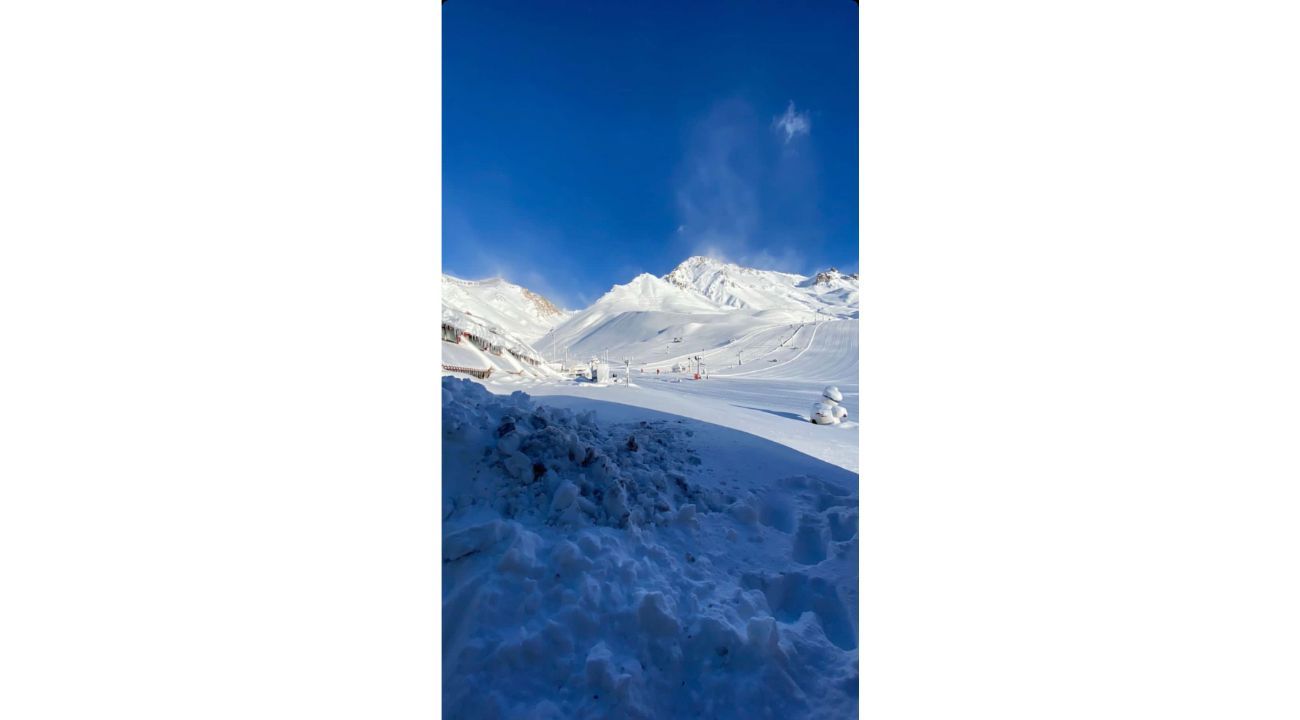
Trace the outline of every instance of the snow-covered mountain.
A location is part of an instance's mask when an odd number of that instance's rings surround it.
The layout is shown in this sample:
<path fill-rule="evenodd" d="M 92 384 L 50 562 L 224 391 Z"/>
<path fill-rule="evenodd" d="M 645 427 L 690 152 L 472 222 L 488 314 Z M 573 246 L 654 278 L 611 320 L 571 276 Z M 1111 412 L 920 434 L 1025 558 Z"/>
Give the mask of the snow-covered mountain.
<path fill-rule="evenodd" d="M 680 287 L 644 272 L 626 284 L 614 286 L 586 310 L 598 307 L 607 310 L 618 310 L 622 311 L 645 310 L 680 312 L 716 312 L 720 310 L 716 303 L 687 288 Z M 581 313 L 575 313 L 575 317 Z"/>
<path fill-rule="evenodd" d="M 799 286 L 817 299 L 822 313 L 844 318 L 859 318 L 859 281 L 857 273 L 845 275 L 833 267 L 801 282 Z"/>
<path fill-rule="evenodd" d="M 528 289 L 499 278 L 477 281 L 468 281 L 444 274 L 442 278 L 442 301 L 444 307 L 467 314 L 526 343 L 533 343 L 573 313 L 561 309 L 545 297 Z"/>
<path fill-rule="evenodd" d="M 474 281 L 443 275 L 443 321 L 528 357 L 557 359 L 566 354 L 572 361 L 598 355 L 652 362 L 717 349 L 761 330 L 794 337 L 801 325 L 835 319 L 857 319 L 859 312 L 859 283 L 857 274 L 844 274 L 833 267 L 810 276 L 777 271 L 755 269 L 698 255 L 687 259 L 661 278 L 645 273 L 612 288 L 583 311 L 564 311 L 540 294 L 500 278 Z"/>
<path fill-rule="evenodd" d="M 586 309 L 570 315 L 537 343 L 539 347 L 564 349 L 573 358 L 601 355 L 647 362 L 719 347 L 758 329 L 789 325 L 792 330 L 800 324 L 831 319 L 855 319 L 858 315 L 858 280 L 856 275 L 846 275 L 833 268 L 811 277 L 790 273 L 752 269 L 706 257 L 691 257 L 660 279 L 645 273 L 622 285 L 616 285 Z"/>
<path fill-rule="evenodd" d="M 545 367 L 545 357 L 533 343 L 571 313 L 560 309 L 540 294 L 498 278 L 480 281 L 469 281 L 445 275 L 442 279 L 442 302 L 441 315 L 443 326 L 442 362 L 444 366 L 532 377 L 544 377 L 554 372 Z M 470 341 L 451 341 L 453 336 L 459 339 L 461 333 L 470 333 Z"/>
<path fill-rule="evenodd" d="M 605 354 L 612 349 L 621 354 L 645 354 L 630 347 L 638 343 L 672 342 L 674 338 L 684 336 L 691 327 L 707 323 L 716 327 L 726 320 L 729 310 L 690 288 L 683 288 L 649 274 L 641 274 L 626 284 L 616 285 L 586 309 L 575 313 L 539 341 L 541 347 L 562 349 L 576 359 Z"/>
<path fill-rule="evenodd" d="M 783 310 L 813 312 L 838 317 L 856 317 L 858 309 L 858 279 L 856 274 L 846 275 L 833 268 L 811 277 L 776 271 L 754 269 L 702 256 L 693 256 L 664 276 L 664 280 L 681 288 L 695 291 L 723 307 L 757 310 Z"/>

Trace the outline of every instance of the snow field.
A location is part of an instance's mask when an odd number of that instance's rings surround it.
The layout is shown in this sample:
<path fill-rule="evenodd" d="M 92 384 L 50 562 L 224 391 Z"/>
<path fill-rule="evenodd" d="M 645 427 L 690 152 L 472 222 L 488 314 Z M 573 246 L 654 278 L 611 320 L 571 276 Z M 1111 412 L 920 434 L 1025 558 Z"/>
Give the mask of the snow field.
<path fill-rule="evenodd" d="M 598 387 L 589 383 L 547 382 L 539 383 L 498 381 L 495 377 L 485 383 L 494 390 L 508 392 L 516 388 L 524 388 L 541 402 L 555 407 L 578 408 L 594 398 L 612 403 L 606 415 L 629 419 L 637 418 L 643 408 L 726 426 L 790 448 L 856 473 L 859 460 L 858 437 L 858 389 L 856 384 L 838 383 L 845 396 L 844 404 L 850 419 L 833 426 L 817 426 L 810 422 L 809 412 L 825 383 L 804 381 L 712 378 L 700 381 L 634 374 L 635 383 L 631 388 L 621 385 Z"/>
<path fill-rule="evenodd" d="M 761 364 L 753 370 L 740 366 L 735 373 L 720 369 L 718 374 L 733 377 L 743 376 L 758 379 L 793 379 L 812 382 L 835 383 L 843 382 L 857 386 L 859 321 L 855 320 L 825 322 L 805 327 L 810 332 L 805 336 L 798 337 L 794 343 L 800 349 L 787 358 L 783 358 L 777 363 Z"/>
<path fill-rule="evenodd" d="M 486 384 L 500 393 L 522 388 L 552 405 L 569 407 L 569 398 L 592 399 L 651 409 L 735 428 L 781 444 L 855 472 L 858 467 L 857 419 L 860 415 L 858 385 L 858 320 L 844 320 L 799 326 L 792 332 L 788 324 L 757 329 L 744 338 L 706 356 L 709 380 L 695 381 L 688 375 L 664 371 L 656 375 L 650 365 L 643 374 L 633 365 L 633 385 L 598 386 L 561 380 L 550 382 L 519 382 L 494 375 Z M 817 426 L 810 422 L 810 411 L 826 384 L 840 387 L 848 420 L 832 426 Z M 747 347 L 744 365 L 728 368 L 714 359 L 734 347 Z M 758 350 L 794 333 L 791 343 L 766 357 L 758 355 Z M 762 359 L 750 361 L 751 352 Z M 775 364 L 766 361 L 780 358 Z"/>
<path fill-rule="evenodd" d="M 577 398 L 562 398 L 573 410 L 538 403 L 520 391 L 503 397 L 467 380 L 444 378 L 444 713 L 449 717 L 480 718 L 852 717 L 856 715 L 857 475 L 747 433 L 671 415 Z"/>

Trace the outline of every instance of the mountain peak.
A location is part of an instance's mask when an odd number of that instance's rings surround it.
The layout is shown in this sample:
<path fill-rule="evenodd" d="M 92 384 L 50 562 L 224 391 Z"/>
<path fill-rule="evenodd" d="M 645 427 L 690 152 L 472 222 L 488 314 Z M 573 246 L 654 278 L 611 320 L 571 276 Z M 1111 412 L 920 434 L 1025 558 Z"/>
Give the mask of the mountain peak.
<path fill-rule="evenodd" d="M 703 275 L 710 272 L 723 274 L 730 265 L 723 261 L 705 256 L 696 255 L 689 257 L 664 276 L 662 279 L 684 289 L 700 289 L 696 286 L 696 280 Z"/>
<path fill-rule="evenodd" d="M 624 310 L 641 309 L 666 309 L 683 312 L 717 311 L 719 309 L 711 302 L 697 293 L 648 273 L 641 273 L 626 283 L 615 285 L 587 310 L 600 306 L 607 308 L 617 307 Z"/>
<path fill-rule="evenodd" d="M 688 257 L 681 265 L 686 265 L 713 264 L 728 264 L 723 260 L 709 256 L 701 255 L 696 255 Z"/>
<path fill-rule="evenodd" d="M 812 285 L 830 285 L 838 281 L 842 282 L 853 281 L 857 281 L 858 277 L 857 273 L 845 274 L 833 266 L 825 270 L 817 273 L 809 284 Z"/>
<path fill-rule="evenodd" d="M 558 307 L 551 301 L 548 298 L 526 288 L 520 287 L 523 296 L 532 303 L 541 317 L 546 318 L 563 316 L 566 313 Z"/>

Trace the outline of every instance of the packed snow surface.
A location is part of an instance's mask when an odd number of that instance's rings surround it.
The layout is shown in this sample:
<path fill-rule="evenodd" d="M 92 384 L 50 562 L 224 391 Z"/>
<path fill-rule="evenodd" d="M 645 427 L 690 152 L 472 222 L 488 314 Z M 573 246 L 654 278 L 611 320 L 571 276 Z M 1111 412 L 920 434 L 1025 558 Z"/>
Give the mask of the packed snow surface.
<path fill-rule="evenodd" d="M 614 410 L 633 418 L 639 409 L 646 408 L 735 428 L 792 448 L 854 472 L 858 470 L 857 420 L 860 416 L 858 368 L 858 320 L 838 320 L 818 324 L 765 326 L 748 331 L 735 341 L 706 352 L 664 355 L 660 360 L 632 366 L 632 383 L 603 386 L 559 378 L 535 383 L 494 376 L 486 385 L 503 394 L 521 388 L 553 405 L 567 407 L 591 398 L 618 404 Z M 840 389 L 849 419 L 833 426 L 817 426 L 810 421 L 811 409 L 828 384 Z M 694 356 L 704 357 L 708 379 L 694 380 L 693 372 L 672 372 L 672 366 Z"/>
<path fill-rule="evenodd" d="M 857 474 L 754 434 L 691 418 L 598 399 L 638 391 L 639 375 L 631 386 L 592 388 L 601 395 L 534 398 L 520 391 L 497 395 L 478 383 L 451 377 L 443 378 L 443 628 L 444 716 L 452 718 L 826 718 L 857 716 Z M 840 427 L 817 428 L 804 419 L 800 425 L 834 434 Z"/>

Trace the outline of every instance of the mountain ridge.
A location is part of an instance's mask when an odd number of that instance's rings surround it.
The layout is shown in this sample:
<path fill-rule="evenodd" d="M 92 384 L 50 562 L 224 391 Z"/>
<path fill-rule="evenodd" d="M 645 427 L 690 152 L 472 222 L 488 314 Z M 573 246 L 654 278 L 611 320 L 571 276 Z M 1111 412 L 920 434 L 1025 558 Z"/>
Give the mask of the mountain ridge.
<path fill-rule="evenodd" d="M 444 307 L 470 314 L 518 338 L 526 343 L 533 343 L 573 313 L 560 308 L 540 293 L 498 277 L 481 280 L 467 280 L 443 273 L 442 279 L 442 301 Z"/>
<path fill-rule="evenodd" d="M 811 277 L 795 273 L 751 268 L 705 256 L 691 256 L 663 276 L 666 281 L 685 289 L 693 289 L 723 307 L 744 308 L 755 310 L 796 309 L 840 315 L 834 307 L 856 303 L 858 284 L 857 274 L 845 275 L 832 267 Z"/>
<path fill-rule="evenodd" d="M 697 254 L 686 259 L 661 277 L 642 272 L 625 283 L 615 284 L 588 306 L 577 311 L 563 310 L 541 294 L 499 277 L 471 281 L 448 275 L 443 276 L 443 318 L 473 324 L 504 338 L 530 355 L 543 356 L 535 348 L 564 349 L 578 356 L 616 351 L 643 355 L 652 347 L 663 347 L 663 352 L 698 347 L 712 347 L 759 327 L 858 317 L 858 276 L 831 267 L 810 275 L 752 268 Z"/>
<path fill-rule="evenodd" d="M 577 356 L 595 355 L 626 356 L 642 358 L 716 347 L 761 327 L 808 323 L 829 319 L 856 319 L 858 315 L 858 281 L 855 275 L 845 275 L 832 267 L 811 277 L 800 274 L 750 268 L 704 256 L 691 256 L 662 277 L 643 272 L 626 283 L 614 285 L 589 306 L 569 315 L 538 342 L 539 346 L 565 348 Z"/>

